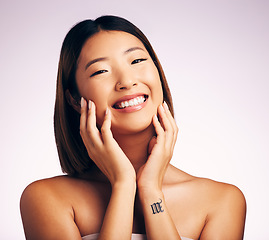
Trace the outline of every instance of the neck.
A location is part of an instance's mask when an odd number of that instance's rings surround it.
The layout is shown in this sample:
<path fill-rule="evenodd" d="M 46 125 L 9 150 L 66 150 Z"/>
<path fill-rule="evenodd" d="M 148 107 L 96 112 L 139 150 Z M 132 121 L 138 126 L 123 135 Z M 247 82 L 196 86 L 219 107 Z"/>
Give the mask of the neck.
<path fill-rule="evenodd" d="M 135 171 L 137 172 L 142 165 L 147 161 L 148 155 L 148 145 L 155 133 L 153 126 L 152 125 L 143 131 L 138 133 L 128 134 L 124 134 L 120 135 L 114 134 L 114 138 L 115 138 L 119 145 L 126 155 L 134 167 Z"/>

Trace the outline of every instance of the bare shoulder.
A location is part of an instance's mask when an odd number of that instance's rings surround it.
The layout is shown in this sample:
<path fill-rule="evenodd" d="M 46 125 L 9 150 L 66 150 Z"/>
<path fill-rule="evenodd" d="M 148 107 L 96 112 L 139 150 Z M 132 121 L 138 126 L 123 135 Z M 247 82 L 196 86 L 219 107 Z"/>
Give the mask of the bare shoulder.
<path fill-rule="evenodd" d="M 205 221 L 205 225 L 201 235 L 200 239 L 233 239 L 237 240 L 239 239 L 243 239 L 246 213 L 246 202 L 245 198 L 243 194 L 239 188 L 233 185 L 225 183 L 213 181 L 214 180 L 197 178 L 194 182 L 196 182 L 196 188 L 204 192 L 206 196 L 204 196 L 205 202 L 205 206 L 207 210 L 207 215 Z"/>
<path fill-rule="evenodd" d="M 234 185 L 226 183 L 214 181 L 214 180 L 204 178 L 194 177 L 191 183 L 193 187 L 199 194 L 208 196 L 212 200 L 211 205 L 215 200 L 217 205 L 218 204 L 222 204 L 226 202 L 230 202 L 232 199 L 232 202 L 237 202 L 244 203 L 245 199 L 243 194 L 239 188 Z"/>
<path fill-rule="evenodd" d="M 171 185 L 175 187 L 175 189 L 185 191 L 183 190 L 187 190 L 189 195 L 196 196 L 201 200 L 209 201 L 211 206 L 215 201 L 215 204 L 223 204 L 239 202 L 240 204 L 245 205 L 245 198 L 243 194 L 239 188 L 231 184 L 216 181 L 206 178 L 202 178 L 193 176 L 178 169 L 174 167 L 172 167 L 169 172 L 170 180 Z"/>
<path fill-rule="evenodd" d="M 85 201 L 91 201 L 95 197 L 99 197 L 96 189 L 99 189 L 101 187 L 97 183 L 80 179 L 67 176 L 58 176 L 55 177 L 39 180 L 32 183 L 27 186 L 22 194 L 20 203 L 22 212 L 27 211 L 30 207 L 32 208 L 36 207 L 50 209 L 53 205 L 55 208 L 64 210 L 65 214 L 69 212 L 68 214 L 73 215 L 74 206 L 79 204 L 79 199 L 85 199 Z M 91 194 L 93 192 L 96 194 Z"/>
<path fill-rule="evenodd" d="M 67 176 L 56 176 L 58 177 L 49 178 L 36 181 L 32 183 L 27 186 L 22 194 L 21 201 L 22 208 L 28 201 L 38 201 L 41 203 L 46 203 L 46 201 L 52 202 L 56 203 L 57 201 L 61 201 L 63 195 L 67 195 L 71 190 L 72 189 L 72 185 L 76 185 L 79 183 L 76 180 Z"/>
<path fill-rule="evenodd" d="M 82 239 L 78 228 L 74 220 L 74 205 L 76 201 L 75 196 L 79 195 L 87 185 L 88 189 L 89 183 L 76 179 L 65 176 L 60 176 L 58 177 L 50 178 L 36 181 L 28 185 L 21 196 L 20 206 L 24 229 L 27 239 L 48 239 L 52 238 L 63 239 Z"/>
<path fill-rule="evenodd" d="M 32 183 L 27 186 L 23 192 L 21 198 L 21 207 L 24 211 L 24 207 L 28 205 L 28 203 L 32 203 L 37 202 L 42 203 L 47 201 L 51 201 L 52 199 L 56 200 L 58 194 L 57 188 L 61 189 L 60 188 L 60 184 L 61 186 L 64 181 L 62 181 L 66 178 L 62 176 L 60 177 L 56 177 L 48 179 L 39 180 Z"/>
<path fill-rule="evenodd" d="M 192 223 L 192 227 L 196 223 L 195 227 L 191 229 L 190 233 L 194 238 L 207 239 L 207 240 L 214 239 L 243 239 L 244 226 L 246 213 L 246 203 L 244 195 L 239 188 L 233 185 L 215 181 L 210 179 L 195 177 L 188 174 L 177 169 L 173 169 L 175 180 L 173 186 L 176 201 L 173 206 L 177 213 L 185 213 L 185 219 L 179 219 L 179 225 L 183 227 L 184 221 L 189 218 Z M 188 231 L 184 235 L 190 236 Z M 190 226 L 185 225 L 187 230 Z"/>
<path fill-rule="evenodd" d="M 50 191 L 61 184 L 64 184 L 68 178 L 67 176 L 56 176 L 58 177 L 54 177 L 45 179 L 38 180 L 31 183 L 26 187 L 22 195 L 23 196 L 26 194 L 38 193 L 44 191 Z"/>
<path fill-rule="evenodd" d="M 81 195 L 80 194 L 88 195 L 94 197 L 90 193 L 92 191 L 96 191 L 96 189 L 100 188 L 99 183 L 93 181 L 85 180 L 64 175 L 62 176 L 58 176 L 46 179 L 38 180 L 28 185 L 23 192 L 21 200 L 23 201 L 24 199 L 29 197 L 34 198 L 41 198 L 45 200 L 43 197 L 50 198 L 50 200 L 55 199 L 53 200 L 57 200 L 63 201 L 64 197 L 68 197 L 71 199 L 75 197 L 75 194 Z"/>

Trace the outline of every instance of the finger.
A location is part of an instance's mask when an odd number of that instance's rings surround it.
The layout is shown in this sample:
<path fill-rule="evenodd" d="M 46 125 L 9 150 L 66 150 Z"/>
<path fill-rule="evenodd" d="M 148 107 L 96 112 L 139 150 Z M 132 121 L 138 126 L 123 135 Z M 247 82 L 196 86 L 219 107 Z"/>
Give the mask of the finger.
<path fill-rule="evenodd" d="M 87 103 L 83 97 L 81 97 L 81 109 L 80 124 L 80 133 L 81 135 L 85 135 L 86 128 L 87 116 Z"/>
<path fill-rule="evenodd" d="M 101 131 L 102 137 L 104 144 L 106 144 L 110 142 L 111 144 L 111 140 L 113 137 L 111 130 L 111 112 L 108 107 L 106 110 L 106 111 L 103 123 L 101 127 Z"/>
<path fill-rule="evenodd" d="M 178 131 L 178 127 L 177 126 L 175 120 L 170 111 L 166 102 L 165 103 L 164 101 L 163 106 L 165 110 L 165 112 L 174 130 L 175 131 L 177 132 Z"/>
<path fill-rule="evenodd" d="M 157 141 L 159 144 L 160 140 L 163 144 L 164 140 L 164 130 L 160 123 L 156 114 L 155 114 L 153 118 L 153 124 L 155 128 L 155 131 L 157 135 Z"/>
<path fill-rule="evenodd" d="M 87 125 L 88 113 L 88 109 L 86 100 L 82 97 L 81 98 L 81 109 L 80 126 L 80 134 L 85 145 L 88 151 L 89 156 L 92 157 L 92 147 L 93 145 L 91 141 L 90 142 L 88 137 L 87 130 Z"/>
<path fill-rule="evenodd" d="M 173 146 L 174 146 L 176 141 L 178 132 L 178 128 L 174 118 L 171 113 L 165 101 L 163 104 L 167 117 L 168 118 L 173 129 Z"/>
<path fill-rule="evenodd" d="M 165 133 L 165 141 L 167 146 L 171 146 L 172 142 L 173 142 L 174 136 L 173 128 L 170 122 L 164 109 L 163 105 L 160 105 L 158 108 L 158 113 L 160 117 L 161 123 L 164 129 Z"/>
<path fill-rule="evenodd" d="M 160 105 L 158 108 L 158 114 L 160 118 L 160 121 L 165 131 L 169 130 L 172 127 L 169 118 L 168 120 L 167 114 L 163 106 L 164 105 Z"/>
<path fill-rule="evenodd" d="M 94 103 L 90 99 L 88 105 L 87 123 L 86 130 L 87 128 L 87 135 L 90 141 L 95 146 L 100 145 L 101 140 L 100 138 L 100 134 L 98 129 L 96 125 L 96 107 Z"/>

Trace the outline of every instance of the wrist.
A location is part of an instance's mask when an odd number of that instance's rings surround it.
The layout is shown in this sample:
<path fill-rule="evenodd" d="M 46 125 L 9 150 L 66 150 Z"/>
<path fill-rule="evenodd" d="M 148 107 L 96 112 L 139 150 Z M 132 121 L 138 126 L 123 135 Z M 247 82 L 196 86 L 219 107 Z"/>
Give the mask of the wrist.
<path fill-rule="evenodd" d="M 147 215 L 154 215 L 158 213 L 162 213 L 162 212 L 166 211 L 164 195 L 162 191 L 140 191 L 138 195 L 139 197 L 140 202 L 142 206 L 144 214 Z"/>
<path fill-rule="evenodd" d="M 126 179 L 128 180 L 117 181 L 112 184 L 111 183 L 112 188 L 112 192 L 121 192 L 130 194 L 131 193 L 135 194 L 136 192 L 136 181 L 131 179 Z"/>
<path fill-rule="evenodd" d="M 160 198 L 162 199 L 164 198 L 164 194 L 163 194 L 162 190 L 156 187 L 150 187 L 152 188 L 147 187 L 139 188 L 139 186 L 137 190 L 138 192 L 139 198 L 141 202 L 145 202 L 150 201 L 150 202 Z"/>
<path fill-rule="evenodd" d="M 124 170 L 116 171 L 109 180 L 113 189 L 114 186 L 123 187 L 129 186 L 132 187 L 132 186 L 136 187 L 136 174 L 134 170 L 135 169 L 128 170 L 122 169 Z"/>
<path fill-rule="evenodd" d="M 162 184 L 157 181 L 158 180 L 154 181 L 153 180 L 147 181 L 141 181 L 141 180 L 137 182 L 137 186 L 138 190 L 141 194 L 152 194 L 162 192 Z"/>

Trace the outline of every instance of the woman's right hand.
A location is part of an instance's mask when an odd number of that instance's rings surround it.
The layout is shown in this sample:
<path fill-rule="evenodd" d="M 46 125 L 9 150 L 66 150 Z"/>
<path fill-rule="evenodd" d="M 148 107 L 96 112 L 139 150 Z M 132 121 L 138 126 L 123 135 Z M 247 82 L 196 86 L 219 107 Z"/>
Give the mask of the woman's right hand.
<path fill-rule="evenodd" d="M 136 176 L 135 171 L 132 165 L 129 160 L 113 137 L 111 130 L 111 112 L 107 108 L 103 123 L 100 132 L 96 125 L 96 108 L 94 102 L 89 100 L 88 107 L 86 101 L 82 96 L 81 101 L 81 109 L 80 128 L 80 132 L 81 136 L 90 158 L 94 161 L 97 166 L 106 176 L 109 180 L 112 186 L 117 183 L 124 183 L 128 181 L 136 182 Z"/>

